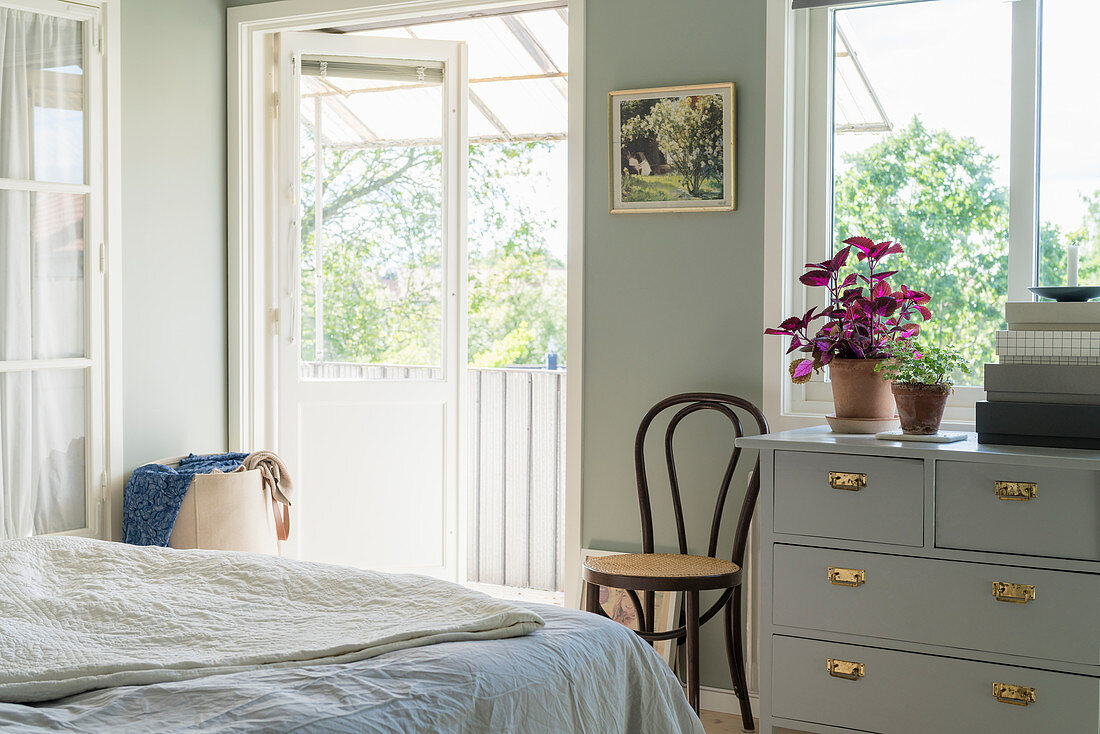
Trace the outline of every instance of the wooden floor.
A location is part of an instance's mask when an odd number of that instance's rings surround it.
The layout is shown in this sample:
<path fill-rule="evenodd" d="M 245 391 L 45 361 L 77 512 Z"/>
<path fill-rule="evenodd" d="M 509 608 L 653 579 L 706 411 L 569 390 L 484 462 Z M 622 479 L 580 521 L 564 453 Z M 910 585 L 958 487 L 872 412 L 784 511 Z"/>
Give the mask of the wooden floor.
<path fill-rule="evenodd" d="M 741 717 L 733 714 L 726 714 L 704 710 L 701 713 L 701 717 L 705 730 L 709 734 L 740 734 L 743 730 Z"/>
<path fill-rule="evenodd" d="M 740 734 L 744 731 L 742 727 L 742 720 L 739 716 L 732 714 L 727 714 L 704 710 L 701 713 L 701 719 L 707 734 Z M 780 729 L 781 734 L 797 734 L 799 733 L 784 729 Z"/>

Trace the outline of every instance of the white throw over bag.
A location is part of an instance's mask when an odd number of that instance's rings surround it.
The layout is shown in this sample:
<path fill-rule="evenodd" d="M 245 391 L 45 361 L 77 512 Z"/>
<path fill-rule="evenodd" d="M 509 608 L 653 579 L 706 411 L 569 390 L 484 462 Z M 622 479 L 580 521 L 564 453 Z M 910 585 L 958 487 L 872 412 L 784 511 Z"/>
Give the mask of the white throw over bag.
<path fill-rule="evenodd" d="M 270 483 L 264 481 L 263 472 L 258 468 L 248 470 L 243 469 L 227 473 L 195 474 L 182 502 L 178 516 L 169 539 L 169 546 L 178 549 L 198 549 L 240 551 L 279 555 L 278 540 L 284 539 L 289 527 L 277 522 L 286 518 L 286 506 L 273 497 Z M 174 467 L 179 465 L 180 457 L 159 460 L 155 463 Z"/>

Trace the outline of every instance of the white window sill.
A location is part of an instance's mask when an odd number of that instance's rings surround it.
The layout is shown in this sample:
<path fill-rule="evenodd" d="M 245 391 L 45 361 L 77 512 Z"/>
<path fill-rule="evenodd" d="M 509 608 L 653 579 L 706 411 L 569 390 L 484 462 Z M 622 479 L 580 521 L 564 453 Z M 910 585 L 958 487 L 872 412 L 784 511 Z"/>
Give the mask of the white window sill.
<path fill-rule="evenodd" d="M 770 429 L 774 432 L 827 424 L 826 416 L 834 411 L 832 402 L 814 401 L 803 401 L 798 410 L 783 410 L 776 416 L 769 416 Z M 975 432 L 975 410 L 972 403 L 947 407 L 941 427 L 943 431 L 952 431 Z"/>

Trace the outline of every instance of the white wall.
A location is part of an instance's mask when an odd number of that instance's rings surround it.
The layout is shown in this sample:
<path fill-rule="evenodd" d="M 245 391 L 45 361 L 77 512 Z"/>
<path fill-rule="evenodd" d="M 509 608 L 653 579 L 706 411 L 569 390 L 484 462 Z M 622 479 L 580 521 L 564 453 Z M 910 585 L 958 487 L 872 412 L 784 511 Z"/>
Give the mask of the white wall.
<path fill-rule="evenodd" d="M 127 473 L 139 464 L 178 453 L 224 450 L 227 440 L 226 128 L 225 13 L 223 0 L 123 0 L 121 8 L 122 112 L 122 250 L 124 462 Z M 115 535 L 120 534 L 120 498 L 114 498 Z"/>

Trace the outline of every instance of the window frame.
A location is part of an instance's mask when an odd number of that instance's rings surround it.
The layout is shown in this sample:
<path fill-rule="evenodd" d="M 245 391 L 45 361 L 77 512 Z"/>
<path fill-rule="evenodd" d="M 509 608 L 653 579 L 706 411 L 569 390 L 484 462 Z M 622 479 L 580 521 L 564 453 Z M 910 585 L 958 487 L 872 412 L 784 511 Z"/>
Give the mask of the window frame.
<path fill-rule="evenodd" d="M 833 125 L 833 70 L 836 6 L 791 10 L 790 0 L 768 0 L 767 60 L 768 134 L 765 150 L 766 168 L 770 175 L 766 188 L 765 327 L 773 326 L 788 315 L 824 305 L 822 294 L 800 286 L 801 264 L 830 258 L 832 241 Z M 1034 300 L 1027 288 L 1035 283 L 1038 265 L 1039 122 L 1041 91 L 1041 0 L 1014 0 L 1012 7 L 1012 62 L 1009 185 L 1008 301 Z M 787 374 L 786 339 L 764 336 L 764 407 L 779 429 L 819 424 L 833 406 L 831 391 L 823 376 L 817 374 L 805 385 L 792 385 Z M 955 388 L 944 415 L 945 428 L 973 430 L 975 403 L 986 398 L 983 387 L 967 386 Z M 861 3 L 845 3 L 844 8 L 899 4 L 913 0 L 869 0 Z"/>
<path fill-rule="evenodd" d="M 117 37 L 118 4 L 91 0 L 73 3 L 66 0 L 0 0 L 3 7 L 77 20 L 83 23 L 84 129 L 84 176 L 81 184 L 15 179 L 0 179 L 0 189 L 84 196 L 84 355 L 80 357 L 0 361 L 0 372 L 78 369 L 84 371 L 85 509 L 84 527 L 48 534 L 106 538 L 115 535 L 111 515 L 107 512 L 112 494 L 121 495 L 121 387 L 118 373 L 110 370 L 111 356 L 121 354 L 121 335 L 117 323 L 120 301 L 117 282 L 111 287 L 108 277 L 111 265 L 118 261 L 119 184 L 117 172 L 120 161 L 117 133 L 119 110 L 117 90 L 119 78 L 117 54 L 107 56 L 106 36 Z"/>

